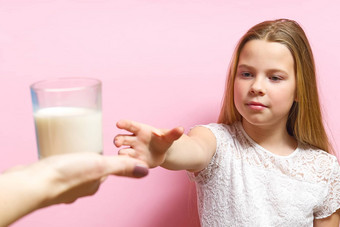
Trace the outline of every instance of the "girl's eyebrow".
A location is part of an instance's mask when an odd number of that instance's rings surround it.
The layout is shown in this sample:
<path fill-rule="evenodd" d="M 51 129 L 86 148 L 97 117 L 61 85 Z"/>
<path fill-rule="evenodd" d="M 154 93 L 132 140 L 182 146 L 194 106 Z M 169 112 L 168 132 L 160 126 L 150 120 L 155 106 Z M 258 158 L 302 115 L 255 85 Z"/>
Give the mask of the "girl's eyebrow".
<path fill-rule="evenodd" d="M 268 69 L 267 72 L 274 73 L 282 73 L 288 75 L 288 74 L 285 70 L 277 69 Z M 245 64 L 242 64 L 237 67 L 239 68 L 245 68 L 251 70 L 257 70 L 253 67 Z"/>
<path fill-rule="evenodd" d="M 244 64 L 242 64 L 237 67 L 239 68 L 243 68 L 254 69 L 254 67 Z"/>

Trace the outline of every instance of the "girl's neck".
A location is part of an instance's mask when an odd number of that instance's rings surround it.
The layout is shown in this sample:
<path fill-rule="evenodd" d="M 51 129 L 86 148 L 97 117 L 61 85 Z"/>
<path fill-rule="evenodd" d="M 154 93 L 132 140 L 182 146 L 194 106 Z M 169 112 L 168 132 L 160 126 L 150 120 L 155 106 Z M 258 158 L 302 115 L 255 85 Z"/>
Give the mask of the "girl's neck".
<path fill-rule="evenodd" d="M 289 155 L 294 152 L 297 146 L 297 142 L 295 138 L 289 135 L 286 129 L 286 123 L 281 123 L 274 126 L 272 125 L 254 125 L 250 123 L 243 119 L 242 124 L 244 129 L 248 136 L 252 139 L 258 144 L 267 150 L 273 153 L 278 155 L 285 156 Z"/>

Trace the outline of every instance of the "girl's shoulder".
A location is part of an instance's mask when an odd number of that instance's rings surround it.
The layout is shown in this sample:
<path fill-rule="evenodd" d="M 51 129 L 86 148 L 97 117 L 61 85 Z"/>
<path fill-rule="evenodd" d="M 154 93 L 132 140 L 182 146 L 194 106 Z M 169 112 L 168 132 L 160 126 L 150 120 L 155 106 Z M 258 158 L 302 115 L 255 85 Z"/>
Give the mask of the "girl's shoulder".
<path fill-rule="evenodd" d="M 337 158 L 337 157 L 325 151 L 310 145 L 303 144 L 299 144 L 299 148 L 300 158 L 301 158 L 306 161 L 313 163 L 318 166 L 319 165 L 325 166 L 329 166 L 330 167 L 335 165 L 339 165 Z"/>
<path fill-rule="evenodd" d="M 305 170 L 304 172 L 305 176 L 311 176 L 310 174 L 314 175 L 316 181 L 319 182 L 328 183 L 336 179 L 338 185 L 340 182 L 340 166 L 337 157 L 322 150 L 309 145 L 303 145 L 299 144 L 299 152 L 294 161 L 295 165 L 301 169 L 299 170 Z"/>
<path fill-rule="evenodd" d="M 322 199 L 322 203 L 318 205 L 315 209 L 314 217 L 318 219 L 328 217 L 340 208 L 340 166 L 336 156 L 335 156 L 317 148 L 307 145 L 302 145 L 300 148 L 300 167 L 305 168 L 309 167 L 308 171 L 304 171 L 305 178 L 308 181 L 314 178 L 315 182 L 322 186 L 323 184 L 324 192 L 324 196 Z"/>
<path fill-rule="evenodd" d="M 211 160 L 210 164 L 213 165 L 220 163 L 218 162 L 223 162 L 222 159 L 229 160 L 233 159 L 235 155 L 239 157 L 249 142 L 242 132 L 241 122 L 236 122 L 230 125 L 219 123 L 212 123 L 205 125 L 201 125 L 204 127 L 211 131 L 211 132 L 215 138 L 215 152 Z"/>
<path fill-rule="evenodd" d="M 235 122 L 235 123 L 228 125 L 229 124 L 217 123 L 212 123 L 204 125 L 199 125 L 206 128 L 207 128 L 217 137 L 235 137 L 236 134 L 237 136 L 239 129 L 239 122 Z"/>

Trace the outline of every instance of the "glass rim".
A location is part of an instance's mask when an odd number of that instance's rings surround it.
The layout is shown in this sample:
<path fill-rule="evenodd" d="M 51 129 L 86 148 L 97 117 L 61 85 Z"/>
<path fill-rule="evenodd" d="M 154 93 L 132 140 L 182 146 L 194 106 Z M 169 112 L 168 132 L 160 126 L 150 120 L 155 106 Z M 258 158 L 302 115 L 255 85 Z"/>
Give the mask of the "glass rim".
<path fill-rule="evenodd" d="M 99 79 L 87 77 L 62 77 L 58 78 L 42 80 L 35 82 L 30 85 L 31 90 L 38 91 L 54 92 L 69 91 L 74 91 L 81 90 L 93 87 L 101 86 L 102 82 Z M 44 87 L 44 85 L 56 83 L 60 82 L 62 81 L 66 81 L 81 82 L 81 81 L 85 82 L 83 85 L 60 87 L 54 85 L 54 88 L 53 86 L 49 88 L 48 87 Z"/>

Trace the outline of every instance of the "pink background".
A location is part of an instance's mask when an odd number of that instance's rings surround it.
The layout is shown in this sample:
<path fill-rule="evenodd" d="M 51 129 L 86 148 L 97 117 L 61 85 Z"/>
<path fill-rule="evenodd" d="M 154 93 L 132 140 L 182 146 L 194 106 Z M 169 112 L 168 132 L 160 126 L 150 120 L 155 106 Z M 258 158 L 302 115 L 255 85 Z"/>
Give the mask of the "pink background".
<path fill-rule="evenodd" d="M 280 1 L 266 0 L 256 1 L 188 0 L 184 1 L 126 0 L 117 1 L 101 0 L 0 0 L 0 96 L 1 110 L 0 127 L 1 148 L 0 171 L 14 165 L 35 162 L 37 158 L 29 85 L 38 80 L 58 77 L 77 76 L 98 78 L 103 81 L 104 154 L 116 154 L 117 150 L 112 144 L 112 138 L 120 131 L 115 128 L 115 122 L 122 118 L 134 119 L 160 127 L 184 126 L 188 129 L 196 124 L 202 124 L 216 121 L 224 88 L 225 77 L 232 51 L 241 35 L 251 26 L 264 20 L 284 17 L 294 19 L 301 23 L 309 38 L 314 52 L 319 76 L 320 92 L 326 123 L 334 141 L 340 140 L 339 99 L 340 32 L 337 27 L 340 21 L 338 0 L 292 0 Z M 188 179 L 184 171 L 176 172 L 157 168 L 152 170 L 147 178 L 140 180 L 115 177 L 110 177 L 95 196 L 79 200 L 72 205 L 60 205 L 37 211 L 14 224 L 15 227 L 42 226 L 56 227 L 63 226 L 101 227 L 112 226 L 139 226 L 144 227 L 197 226 L 194 186 Z M 339 141 L 334 147 L 339 150 Z"/>

